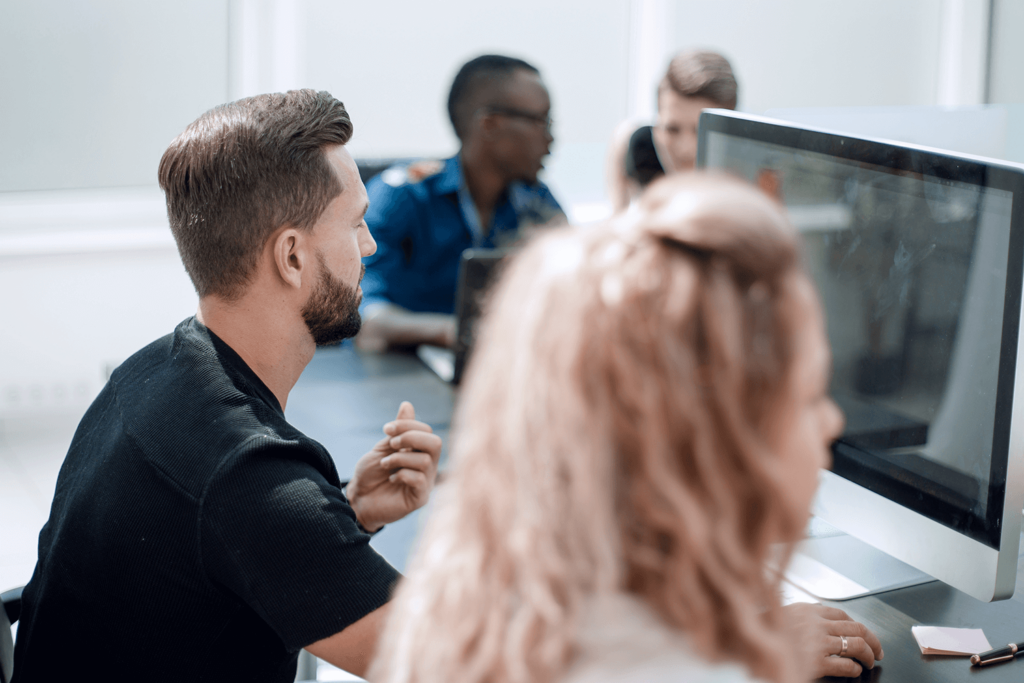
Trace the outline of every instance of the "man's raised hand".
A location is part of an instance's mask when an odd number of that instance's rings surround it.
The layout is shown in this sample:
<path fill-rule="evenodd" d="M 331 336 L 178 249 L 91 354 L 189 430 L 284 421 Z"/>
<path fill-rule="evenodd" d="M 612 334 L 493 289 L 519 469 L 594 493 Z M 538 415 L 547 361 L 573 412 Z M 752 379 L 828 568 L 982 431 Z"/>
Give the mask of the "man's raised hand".
<path fill-rule="evenodd" d="M 396 420 L 384 425 L 385 437 L 356 464 L 354 474 L 346 489 L 347 496 L 360 524 L 371 533 L 384 525 L 398 520 L 425 504 L 434 485 L 442 444 L 441 438 L 432 433 L 431 426 L 415 420 L 415 410 L 410 402 L 402 402 Z"/>

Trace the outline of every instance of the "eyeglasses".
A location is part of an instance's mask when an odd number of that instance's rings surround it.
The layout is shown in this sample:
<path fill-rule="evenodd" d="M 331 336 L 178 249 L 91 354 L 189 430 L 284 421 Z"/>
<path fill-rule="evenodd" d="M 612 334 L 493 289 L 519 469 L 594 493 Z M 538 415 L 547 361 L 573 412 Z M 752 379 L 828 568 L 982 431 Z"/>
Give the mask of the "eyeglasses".
<path fill-rule="evenodd" d="M 486 107 L 485 110 L 488 114 L 496 114 L 514 118 L 518 118 L 530 121 L 543 127 L 546 133 L 550 133 L 554 122 L 552 118 L 548 115 L 543 115 L 512 108 L 494 107 Z"/>

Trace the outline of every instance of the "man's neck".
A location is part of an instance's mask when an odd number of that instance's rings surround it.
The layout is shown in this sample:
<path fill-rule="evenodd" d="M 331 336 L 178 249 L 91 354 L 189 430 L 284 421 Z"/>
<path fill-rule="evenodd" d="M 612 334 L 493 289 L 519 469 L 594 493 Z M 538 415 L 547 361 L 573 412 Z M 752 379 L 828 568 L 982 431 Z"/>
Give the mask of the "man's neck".
<path fill-rule="evenodd" d="M 252 291 L 238 301 L 229 303 L 215 296 L 200 299 L 197 319 L 232 348 L 273 393 L 284 411 L 289 393 L 315 352 L 315 345 L 303 321 L 283 320 L 283 313 L 264 306 L 255 305 L 253 297 L 259 295 Z"/>
<path fill-rule="evenodd" d="M 463 177 L 480 219 L 481 227 L 486 235 L 489 231 L 496 205 L 508 186 L 509 180 L 487 159 L 472 148 L 464 147 L 460 155 Z"/>

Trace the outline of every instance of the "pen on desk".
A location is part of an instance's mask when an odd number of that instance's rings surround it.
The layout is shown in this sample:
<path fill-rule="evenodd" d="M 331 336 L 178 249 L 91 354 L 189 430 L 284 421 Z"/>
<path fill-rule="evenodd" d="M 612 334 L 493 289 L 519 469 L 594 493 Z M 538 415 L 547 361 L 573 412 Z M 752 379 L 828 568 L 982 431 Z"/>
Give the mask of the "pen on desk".
<path fill-rule="evenodd" d="M 994 649 L 983 653 L 972 655 L 970 661 L 973 666 L 983 666 L 1002 661 L 1012 660 L 1017 653 L 1024 649 L 1024 643 L 1015 644 L 1011 643 L 1005 647 Z"/>

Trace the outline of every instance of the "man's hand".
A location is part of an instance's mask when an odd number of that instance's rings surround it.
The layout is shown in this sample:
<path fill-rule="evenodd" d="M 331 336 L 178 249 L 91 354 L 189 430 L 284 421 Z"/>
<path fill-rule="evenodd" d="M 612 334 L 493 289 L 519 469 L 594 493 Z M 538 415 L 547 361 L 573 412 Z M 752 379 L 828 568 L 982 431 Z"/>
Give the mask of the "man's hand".
<path fill-rule="evenodd" d="M 365 351 L 382 352 L 392 347 L 407 347 L 422 344 L 428 344 L 448 348 L 452 347 L 456 341 L 457 323 L 454 315 L 422 312 L 413 312 L 393 304 L 375 303 L 367 306 L 363 319 L 361 330 L 354 340 L 358 348 Z"/>
<path fill-rule="evenodd" d="M 372 532 L 387 524 L 398 520 L 425 504 L 434 485 L 442 444 L 441 438 L 433 434 L 430 426 L 415 420 L 415 410 L 410 402 L 402 402 L 396 420 L 383 426 L 386 437 L 376 444 L 372 450 L 361 458 L 346 489 L 346 495 L 363 528 Z"/>
<path fill-rule="evenodd" d="M 864 668 L 873 668 L 875 661 L 882 659 L 884 655 L 880 641 L 875 634 L 862 624 L 852 620 L 842 610 L 818 604 L 795 603 L 782 608 L 784 622 L 801 650 L 805 660 L 809 665 L 808 673 L 812 679 L 827 676 L 858 677 Z M 842 650 L 842 637 L 846 638 L 847 648 L 844 656 L 837 656 Z"/>

